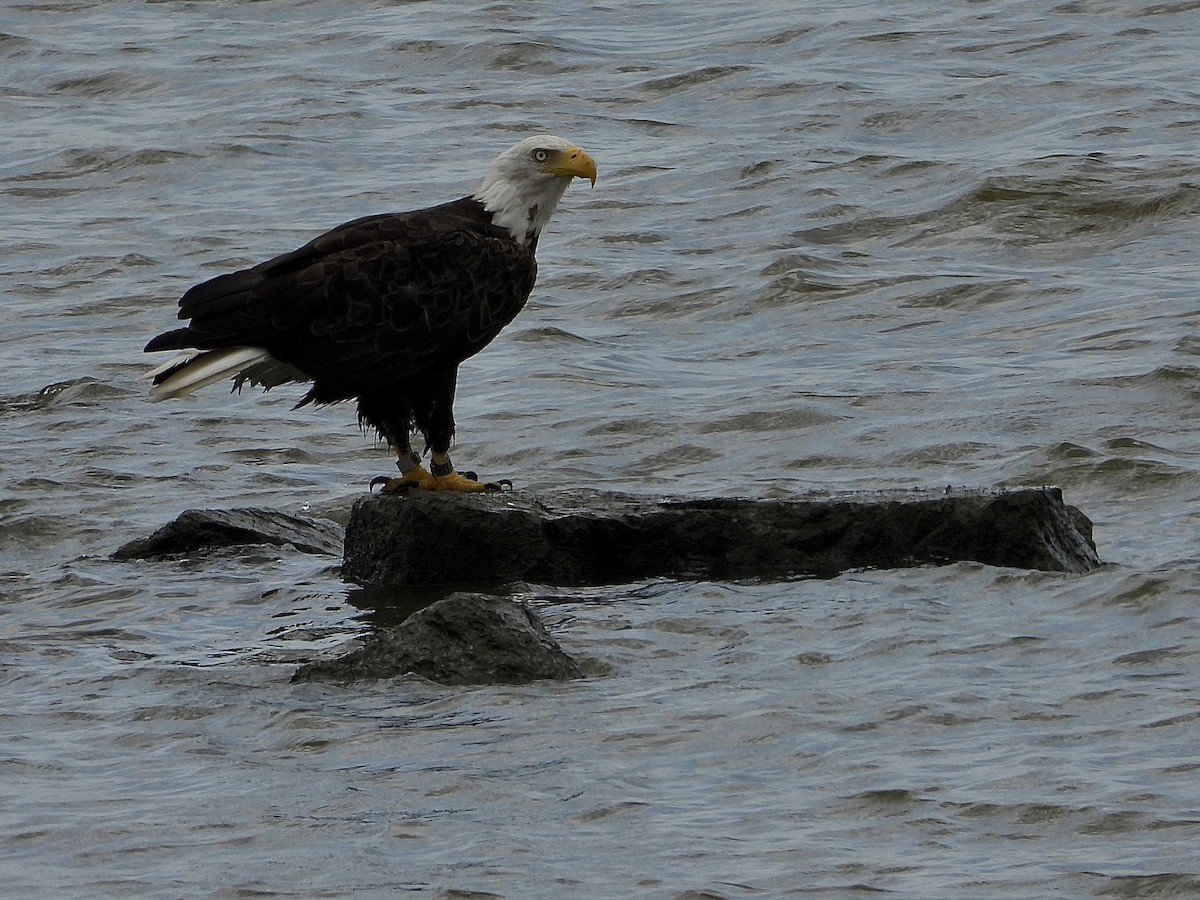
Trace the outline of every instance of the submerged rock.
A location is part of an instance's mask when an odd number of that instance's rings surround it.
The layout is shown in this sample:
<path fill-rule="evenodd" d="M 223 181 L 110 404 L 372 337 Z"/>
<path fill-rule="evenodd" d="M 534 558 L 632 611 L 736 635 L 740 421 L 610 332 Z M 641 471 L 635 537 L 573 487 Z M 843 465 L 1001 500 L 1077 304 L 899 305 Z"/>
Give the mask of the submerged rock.
<path fill-rule="evenodd" d="M 412 673 L 445 685 L 523 683 L 546 679 L 564 680 L 582 677 L 580 666 L 562 650 L 534 613 L 512 600 L 489 595 L 460 593 L 451 595 L 415 613 L 398 626 L 369 636 L 360 648 L 336 660 L 306 664 L 295 673 L 292 682 L 327 681 L 342 683 L 371 679 L 381 679 Z"/>
<path fill-rule="evenodd" d="M 884 492 L 816 495 L 784 500 L 712 499 L 659 499 L 585 490 L 529 496 L 512 493 L 462 495 L 433 493 L 361 498 L 353 508 L 345 537 L 343 577 L 361 584 L 431 585 L 495 584 L 524 580 L 554 585 L 611 583 L 657 577 L 732 579 L 831 576 L 850 569 L 898 567 L 968 560 L 992 565 L 1079 573 L 1101 565 L 1091 538 L 1091 524 L 1081 512 L 1065 505 L 1057 487 L 994 491 L 970 490 Z"/>
<path fill-rule="evenodd" d="M 337 556 L 342 551 L 343 529 L 333 521 L 296 516 L 274 510 L 257 508 L 239 508 L 228 510 L 186 510 L 174 520 L 147 537 L 128 542 L 113 553 L 113 558 L 119 560 L 168 558 L 198 553 L 215 548 L 244 545 L 291 545 L 301 552 Z"/>

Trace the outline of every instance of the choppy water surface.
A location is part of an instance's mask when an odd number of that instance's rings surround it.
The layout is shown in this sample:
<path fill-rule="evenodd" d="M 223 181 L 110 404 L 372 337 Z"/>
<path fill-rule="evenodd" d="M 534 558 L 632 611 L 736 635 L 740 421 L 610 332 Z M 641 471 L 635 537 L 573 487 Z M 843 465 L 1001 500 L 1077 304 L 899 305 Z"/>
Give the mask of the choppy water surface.
<path fill-rule="evenodd" d="M 914 897 L 1193 896 L 1200 892 L 1200 775 L 1194 747 L 1200 709 L 1197 402 L 1200 390 L 1197 272 L 1200 10 L 1194 3 L 761 4 L 200 3 L 9 3 L 0 17 L 0 265 L 5 293 L 0 313 L 0 796 L 0 872 L 13 896 L 267 896 L 744 897 L 884 891 Z M 1094 520 L 1105 569 L 1080 578 L 963 565 L 764 585 L 656 582 L 577 592 L 520 589 L 596 676 L 570 685 L 450 690 L 408 681 L 345 689 L 287 684 L 295 661 L 335 649 L 387 613 L 361 610 L 329 561 L 264 550 L 187 563 L 117 564 L 107 554 L 188 508 L 262 504 L 293 511 L 343 505 L 392 463 L 357 430 L 350 407 L 289 411 L 299 392 L 228 396 L 217 387 L 175 404 L 148 404 L 141 344 L 172 322 L 174 301 L 191 283 L 292 247 L 348 217 L 447 200 L 471 189 L 491 156 L 534 128 L 567 135 L 594 153 L 602 176 L 593 192 L 574 185 L 542 242 L 540 285 L 528 310 L 460 376 L 458 462 L 532 490 L 577 485 L 687 495 L 783 496 L 812 489 L 1055 483 Z"/>

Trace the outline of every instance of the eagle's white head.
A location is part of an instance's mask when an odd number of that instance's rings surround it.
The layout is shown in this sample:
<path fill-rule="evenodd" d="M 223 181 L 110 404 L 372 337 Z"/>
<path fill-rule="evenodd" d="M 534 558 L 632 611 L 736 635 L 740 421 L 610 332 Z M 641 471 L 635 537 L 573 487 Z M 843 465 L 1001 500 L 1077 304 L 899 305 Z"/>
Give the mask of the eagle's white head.
<path fill-rule="evenodd" d="M 594 186 L 597 175 L 596 163 L 587 152 L 564 139 L 550 135 L 536 135 L 523 140 L 508 149 L 495 159 L 473 197 L 481 202 L 492 215 L 494 224 L 507 228 L 518 241 L 527 245 L 536 240 L 573 178 L 580 177 L 588 178 Z"/>

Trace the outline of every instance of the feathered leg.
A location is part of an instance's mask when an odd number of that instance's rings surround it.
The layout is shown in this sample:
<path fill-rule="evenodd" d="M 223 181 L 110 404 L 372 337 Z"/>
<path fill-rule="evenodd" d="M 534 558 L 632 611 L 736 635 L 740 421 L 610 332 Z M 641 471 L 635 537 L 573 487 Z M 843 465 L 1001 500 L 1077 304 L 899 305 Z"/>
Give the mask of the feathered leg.
<path fill-rule="evenodd" d="M 451 367 L 429 382 L 428 388 L 413 405 L 413 421 L 425 438 L 431 453 L 430 472 L 434 483 L 432 489 L 466 492 L 492 492 L 501 490 L 506 486 L 511 488 L 511 482 L 479 482 L 474 472 L 458 473 L 450 460 L 449 451 L 455 429 L 452 406 L 455 392 L 457 371 L 455 367 Z"/>
<path fill-rule="evenodd" d="M 458 473 L 449 458 L 449 448 L 454 432 L 452 406 L 457 372 L 453 368 L 437 378 L 425 380 L 421 394 L 406 404 L 374 396 L 360 398 L 359 409 L 360 421 L 373 425 L 387 441 L 397 454 L 397 465 L 401 472 L 400 478 L 378 477 L 372 480 L 372 487 L 383 483 L 381 493 L 403 492 L 411 489 L 469 492 L 493 492 L 511 486 L 511 482 L 480 483 L 473 472 Z M 421 463 L 421 455 L 413 451 L 409 435 L 414 424 L 423 435 L 432 456 L 428 471 Z"/>
<path fill-rule="evenodd" d="M 383 432 L 386 439 L 397 455 L 397 466 L 401 472 L 400 478 L 392 478 L 380 475 L 371 481 L 371 488 L 382 482 L 381 493 L 387 494 L 416 489 L 436 490 L 434 477 L 421 463 L 421 457 L 412 450 L 407 430 L 398 433 L 388 429 Z"/>

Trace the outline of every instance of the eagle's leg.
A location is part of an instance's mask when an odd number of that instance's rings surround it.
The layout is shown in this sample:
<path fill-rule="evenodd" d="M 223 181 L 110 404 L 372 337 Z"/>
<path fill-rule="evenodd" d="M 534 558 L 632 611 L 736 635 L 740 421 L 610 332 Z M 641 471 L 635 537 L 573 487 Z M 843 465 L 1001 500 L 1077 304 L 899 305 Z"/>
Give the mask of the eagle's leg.
<path fill-rule="evenodd" d="M 447 490 L 463 492 L 493 492 L 503 489 L 503 483 L 480 483 L 473 473 L 461 473 L 456 471 L 450 460 L 449 451 L 455 428 L 452 409 L 457 375 L 456 366 L 443 371 L 435 382 L 431 380 L 430 388 L 412 408 L 414 423 L 426 438 L 431 453 L 430 466 L 434 490 Z"/>
<path fill-rule="evenodd" d="M 427 470 L 420 464 L 420 457 L 408 447 L 397 447 L 397 465 L 401 470 L 401 477 L 388 479 L 382 477 L 372 480 L 372 486 L 384 482 L 380 493 L 387 494 L 416 490 L 472 492 L 495 492 L 511 486 L 510 482 L 490 483 L 481 483 L 474 477 L 474 473 L 460 473 L 455 470 L 448 453 L 434 451 L 431 455 L 431 469 Z"/>
<path fill-rule="evenodd" d="M 409 439 L 406 434 L 401 438 L 397 437 L 390 430 L 384 435 L 397 454 L 397 466 L 401 473 L 400 477 L 388 479 L 381 476 L 372 481 L 372 486 L 383 480 L 382 493 L 387 494 L 416 489 L 434 489 L 432 485 L 433 476 L 421 463 L 421 457 L 412 450 Z"/>
<path fill-rule="evenodd" d="M 397 466 L 401 472 L 400 477 L 388 479 L 381 476 L 371 481 L 372 488 L 382 483 L 381 493 L 386 494 L 416 490 L 472 492 L 495 492 L 511 486 L 511 482 L 480 483 L 473 473 L 460 473 L 455 470 L 448 452 L 454 429 L 451 407 L 454 382 L 452 372 L 449 379 L 449 397 L 440 402 L 429 397 L 412 405 L 411 418 L 426 437 L 432 455 L 428 471 L 421 463 L 421 456 L 412 450 L 409 434 L 409 423 L 407 414 L 402 424 L 392 420 L 384 421 L 378 429 L 397 454 Z"/>

